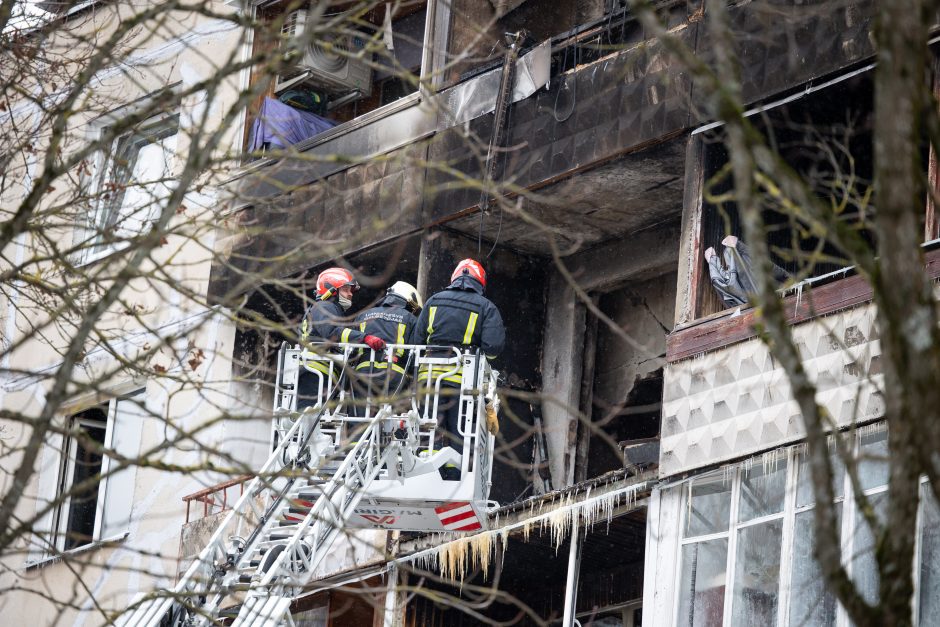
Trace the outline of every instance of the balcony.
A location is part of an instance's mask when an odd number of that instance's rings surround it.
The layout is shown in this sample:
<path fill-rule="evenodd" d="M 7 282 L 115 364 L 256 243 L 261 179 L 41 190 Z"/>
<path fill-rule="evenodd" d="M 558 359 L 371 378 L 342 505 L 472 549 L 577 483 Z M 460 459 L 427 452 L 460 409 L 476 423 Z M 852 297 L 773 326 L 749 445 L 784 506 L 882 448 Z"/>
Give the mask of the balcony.
<path fill-rule="evenodd" d="M 790 394 L 787 376 L 754 331 L 755 313 L 750 309 L 727 311 L 679 328 L 668 337 L 665 376 L 660 469 L 662 477 L 735 459 L 805 438 L 801 415 Z M 871 288 L 860 276 L 850 276 L 815 288 L 799 290 L 784 299 L 805 370 L 818 386 L 817 400 L 840 428 L 883 416 L 884 402 L 878 390 L 882 383 L 879 342 Z M 940 278 L 940 249 L 926 253 L 926 274 L 933 280 Z"/>

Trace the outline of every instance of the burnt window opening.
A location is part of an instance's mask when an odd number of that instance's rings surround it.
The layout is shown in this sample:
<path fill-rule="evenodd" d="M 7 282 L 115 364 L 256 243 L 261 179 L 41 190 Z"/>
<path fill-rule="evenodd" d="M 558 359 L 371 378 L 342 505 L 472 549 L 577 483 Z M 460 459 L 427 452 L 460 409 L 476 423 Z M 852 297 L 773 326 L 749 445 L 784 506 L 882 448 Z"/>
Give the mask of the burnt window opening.
<path fill-rule="evenodd" d="M 252 87 L 264 79 L 271 82 L 249 106 L 244 140 L 246 149 L 254 158 L 308 140 L 341 124 L 416 92 L 423 55 L 427 0 L 381 3 L 362 15 L 339 3 L 315 23 L 315 13 L 308 2 L 284 0 L 257 8 L 256 19 L 261 25 L 255 29 L 252 54 L 257 55 L 297 41 L 310 42 L 280 60 L 273 76 L 271 67 L 264 63 L 252 70 L 250 81 Z M 312 31 L 333 20 L 339 24 L 328 32 Z"/>
<path fill-rule="evenodd" d="M 581 405 L 582 415 L 591 422 L 580 426 L 586 438 L 579 438 L 575 480 L 580 481 L 613 471 L 626 470 L 634 475 L 658 464 L 666 337 L 672 328 L 675 302 L 676 274 L 669 273 L 662 276 L 634 282 L 594 297 L 599 309 L 611 320 L 612 325 L 588 315 L 586 334 Z"/>
<path fill-rule="evenodd" d="M 787 165 L 803 178 L 820 201 L 830 206 L 840 221 L 857 231 L 870 246 L 874 246 L 873 220 L 875 213 L 873 190 L 873 93 L 870 72 L 845 80 L 793 102 L 778 106 L 753 117 L 752 121 Z M 782 270 L 776 278 L 781 285 L 828 274 L 851 265 L 847 255 L 831 242 L 820 236 L 818 229 L 786 207 L 769 182 L 759 188 L 762 213 L 773 262 Z M 733 186 L 729 157 L 720 130 L 705 137 L 701 251 L 713 250 L 720 260 L 735 242 L 725 239 L 732 235 L 745 242 L 738 206 L 728 198 Z M 708 261 L 701 255 L 694 262 L 702 265 L 697 317 L 721 311 L 732 304 L 721 298 L 711 284 Z"/>

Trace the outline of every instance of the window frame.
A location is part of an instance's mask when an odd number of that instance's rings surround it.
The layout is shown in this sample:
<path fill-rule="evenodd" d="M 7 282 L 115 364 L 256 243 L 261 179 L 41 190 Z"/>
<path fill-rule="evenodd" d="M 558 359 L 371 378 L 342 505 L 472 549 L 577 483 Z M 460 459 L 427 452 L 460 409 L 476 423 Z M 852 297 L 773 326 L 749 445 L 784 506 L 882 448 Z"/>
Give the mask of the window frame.
<path fill-rule="evenodd" d="M 89 541 L 80 545 L 66 548 L 70 512 L 72 497 L 69 493 L 71 489 L 78 443 L 74 437 L 64 437 L 59 445 L 50 445 L 58 457 L 55 467 L 58 480 L 53 498 L 57 503 L 53 511 L 49 537 L 41 541 L 43 546 L 26 565 L 29 566 L 64 555 L 85 551 L 101 544 L 123 539 L 127 534 L 127 525 L 134 504 L 132 491 L 130 496 L 116 489 L 123 482 L 129 482 L 132 490 L 136 479 L 136 466 L 132 465 L 119 470 L 113 467 L 116 463 L 114 456 L 106 453 L 128 447 L 122 454 L 139 451 L 143 412 L 147 399 L 145 384 L 136 383 L 125 387 L 122 392 L 73 407 L 66 416 L 69 425 L 75 420 L 92 422 L 79 416 L 89 409 L 106 408 L 104 421 L 105 431 L 100 472 L 101 478 L 97 488 L 93 535 Z M 131 500 L 124 503 L 128 520 L 108 520 L 109 492 L 127 497 Z M 122 434 L 114 435 L 120 417 L 133 421 L 122 427 L 131 438 L 125 438 L 123 447 L 120 439 Z M 132 411 L 119 415 L 123 401 L 129 401 Z M 119 532 L 114 529 L 116 523 L 125 528 Z"/>
<path fill-rule="evenodd" d="M 56 512 L 55 535 L 54 543 L 57 550 L 64 552 L 80 549 L 95 541 L 100 535 L 104 501 L 101 496 L 103 486 L 101 481 L 94 487 L 95 515 L 92 526 L 92 537 L 86 542 L 68 547 L 71 531 L 70 527 L 73 501 L 76 495 L 72 493 L 75 479 L 74 475 L 77 464 L 80 444 L 77 438 L 69 436 L 66 441 L 61 463 L 61 471 L 57 494 L 66 496 L 58 507 Z M 86 427 L 93 426 L 104 429 L 104 436 L 99 444 L 103 447 L 108 438 L 108 428 L 111 423 L 110 416 L 110 402 L 104 420 L 83 417 L 82 413 L 103 405 L 91 407 L 69 417 L 70 430 L 74 430 L 76 426 Z M 97 468 L 101 473 L 104 463 L 103 454 Z"/>
<path fill-rule="evenodd" d="M 681 589 L 690 582 L 683 581 L 683 550 L 686 545 L 720 539 L 727 540 L 722 618 L 722 625 L 730 625 L 733 614 L 738 533 L 742 529 L 779 519 L 783 521 L 780 546 L 781 553 L 778 577 L 776 619 L 778 626 L 790 625 L 793 588 L 793 566 L 796 546 L 795 529 L 797 515 L 810 511 L 818 505 L 814 503 L 797 506 L 797 497 L 801 462 L 805 457 L 805 443 L 770 452 L 766 455 L 778 455 L 777 463 L 784 465 L 785 481 L 782 510 L 778 513 L 761 516 L 745 521 L 740 520 L 741 498 L 743 478 L 751 466 L 760 463 L 760 458 L 754 458 L 686 479 L 674 486 L 680 489 L 678 528 L 674 549 L 675 572 L 673 578 L 674 591 L 670 620 L 672 625 L 680 625 Z M 731 500 L 728 525 L 725 531 L 686 537 L 686 530 L 692 505 L 690 499 L 693 485 L 715 481 L 731 481 Z M 840 536 L 842 561 L 850 578 L 854 577 L 858 556 L 854 555 L 857 535 L 864 531 L 864 521 L 856 524 L 857 512 L 856 502 L 848 472 L 842 472 L 842 495 L 835 498 L 834 503 L 841 503 L 842 509 Z M 921 593 L 919 577 L 921 565 L 925 501 L 921 499 L 917 513 L 914 570 L 914 598 L 916 618 L 920 621 Z M 885 423 L 875 423 L 858 429 L 853 435 L 852 450 L 858 460 L 864 436 L 886 436 Z M 852 623 L 842 605 L 836 601 L 835 627 L 850 627 Z M 883 482 L 862 491 L 867 498 L 888 493 L 888 485 L 886 477 Z M 927 481 L 921 477 L 921 486 Z"/>
<path fill-rule="evenodd" d="M 140 150 L 146 146 L 179 136 L 182 130 L 182 109 L 178 104 L 171 109 L 159 112 L 143 120 L 138 124 L 113 138 L 106 148 L 99 149 L 94 156 L 88 190 L 89 197 L 88 210 L 81 228 L 84 233 L 80 255 L 79 266 L 92 263 L 130 246 L 128 241 L 109 241 L 104 232 L 129 218 L 124 214 L 127 188 L 132 186 L 133 171 L 138 163 Z M 98 141 L 117 121 L 142 109 L 152 102 L 153 96 L 148 96 L 140 101 L 113 111 L 95 121 L 89 128 L 89 141 Z M 104 197 L 106 186 L 116 178 L 111 175 L 121 167 L 115 158 L 122 143 L 130 140 L 134 149 L 134 159 L 130 166 L 124 165 L 123 187 L 118 194 L 113 189 L 108 197 Z M 157 185 L 172 186 L 178 165 L 177 146 L 167 153 L 166 166 L 169 176 L 166 182 L 152 182 L 141 187 L 151 188 Z M 139 235 L 144 231 L 144 225 L 152 221 L 157 207 L 164 200 L 154 195 L 145 216 L 139 220 L 141 226 L 128 234 Z M 106 224 L 102 220 L 102 216 L 106 217 Z"/>
<path fill-rule="evenodd" d="M 706 217 L 705 184 L 707 132 L 723 127 L 724 122 L 712 122 L 703 124 L 691 131 L 686 163 L 695 164 L 686 173 L 686 196 L 683 202 L 683 231 L 689 234 L 688 243 L 683 245 L 683 251 L 688 255 L 686 272 L 680 271 L 676 320 L 678 330 L 700 324 L 733 317 L 752 308 L 749 304 L 727 307 L 714 292 L 709 277 L 708 264 L 704 261 Z M 825 90 L 860 75 L 874 72 L 876 65 L 873 61 L 853 68 L 845 68 L 837 76 L 816 85 L 811 80 L 801 89 L 793 88 L 793 93 L 752 105 L 743 115 L 753 117 Z M 922 246 L 929 249 L 940 241 L 940 219 L 929 192 L 940 193 L 940 164 L 934 147 L 930 144 L 924 171 L 929 189 L 923 208 L 925 226 Z M 833 282 L 841 282 L 855 274 L 854 266 L 848 265 L 829 272 L 809 277 L 793 285 L 778 290 L 782 297 L 798 293 L 803 289 Z M 933 94 L 940 96 L 940 56 L 934 51 L 931 64 L 930 87 Z M 716 299 L 720 306 L 715 312 L 706 312 L 706 302 L 710 299 Z"/>

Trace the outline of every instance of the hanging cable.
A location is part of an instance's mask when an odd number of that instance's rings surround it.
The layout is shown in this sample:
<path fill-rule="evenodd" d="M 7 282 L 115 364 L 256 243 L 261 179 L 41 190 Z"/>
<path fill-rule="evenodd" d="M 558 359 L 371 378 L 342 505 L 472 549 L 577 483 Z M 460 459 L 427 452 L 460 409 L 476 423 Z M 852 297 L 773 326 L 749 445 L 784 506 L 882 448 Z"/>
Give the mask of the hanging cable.
<path fill-rule="evenodd" d="M 497 161 L 497 151 L 503 146 L 508 117 L 508 111 L 511 104 L 516 62 L 520 46 L 525 36 L 525 30 L 520 31 L 506 35 L 508 48 L 505 55 L 501 71 L 501 78 L 494 111 L 493 127 L 488 147 L 483 171 L 481 196 L 479 201 L 480 219 L 478 234 L 478 241 L 477 254 L 481 255 L 484 223 L 485 217 L 489 202 L 489 188 L 495 178 L 495 172 Z"/>

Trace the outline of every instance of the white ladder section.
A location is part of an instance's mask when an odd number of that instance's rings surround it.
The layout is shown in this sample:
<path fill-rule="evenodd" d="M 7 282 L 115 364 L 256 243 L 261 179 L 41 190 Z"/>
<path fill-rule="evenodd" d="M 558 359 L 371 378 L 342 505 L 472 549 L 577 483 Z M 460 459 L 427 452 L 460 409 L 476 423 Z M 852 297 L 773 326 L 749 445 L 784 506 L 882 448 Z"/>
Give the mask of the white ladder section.
<path fill-rule="evenodd" d="M 404 506 L 445 510 L 454 503 L 473 506 L 484 526 L 494 438 L 485 431 L 484 408 L 487 397 L 499 404 L 495 394 L 497 376 L 481 358 L 457 351 L 448 361 L 453 367 L 441 368 L 441 359 L 421 356 L 426 347 L 406 347 L 414 352 L 412 381 L 418 381 L 419 368 L 442 370 L 413 388 L 411 412 L 393 416 L 392 404 L 375 402 L 375 416 L 351 417 L 342 409 L 344 378 L 351 350 L 359 345 L 349 345 L 340 360 L 333 356 L 310 359 L 299 349 L 280 349 L 274 416 L 276 446 L 262 468 L 174 588 L 152 593 L 119 618 L 116 624 L 137 627 L 192 627 L 213 625 L 226 618 L 235 627 L 293 625 L 289 610 L 291 601 L 305 589 L 336 538 L 358 519 L 373 520 L 372 509 L 355 510 L 364 497 L 370 508 Z M 443 376 L 460 376 L 461 434 L 464 438 L 463 479 L 456 483 L 446 482 L 436 471 L 448 460 L 461 461 L 455 450 L 428 451 L 433 440 Z M 301 376 L 316 375 L 320 383 L 315 405 L 296 412 Z M 386 515 L 378 528 L 433 529 L 444 522 L 435 518 L 433 523 L 394 521 Z M 323 375 L 323 363 L 338 366 L 339 376 Z M 419 395 L 424 412 L 417 412 Z"/>
<path fill-rule="evenodd" d="M 387 406 L 375 416 L 332 477 L 303 479 L 300 473 L 281 473 L 276 478 L 270 472 L 284 452 L 280 446 L 211 538 L 208 544 L 172 591 L 145 602 L 119 622 L 125 626 L 185 625 L 194 627 L 213 624 L 228 599 L 233 607 L 243 598 L 241 610 L 232 624 L 241 626 L 291 624 L 287 610 L 290 601 L 311 578 L 318 564 L 328 552 L 334 539 L 344 528 L 344 523 L 382 466 L 397 453 L 398 444 L 393 440 L 383 447 L 379 441 L 381 420 L 391 413 Z M 262 511 L 257 502 L 272 489 L 280 496 L 267 511 Z M 252 519 L 259 522 L 247 537 L 230 532 L 247 526 Z M 285 447 L 292 441 L 286 437 L 281 444 Z M 296 522 L 298 512 L 304 514 L 302 521 Z M 297 421 L 294 428 L 299 428 L 304 421 Z M 308 420 L 317 415 L 307 413 Z"/>

